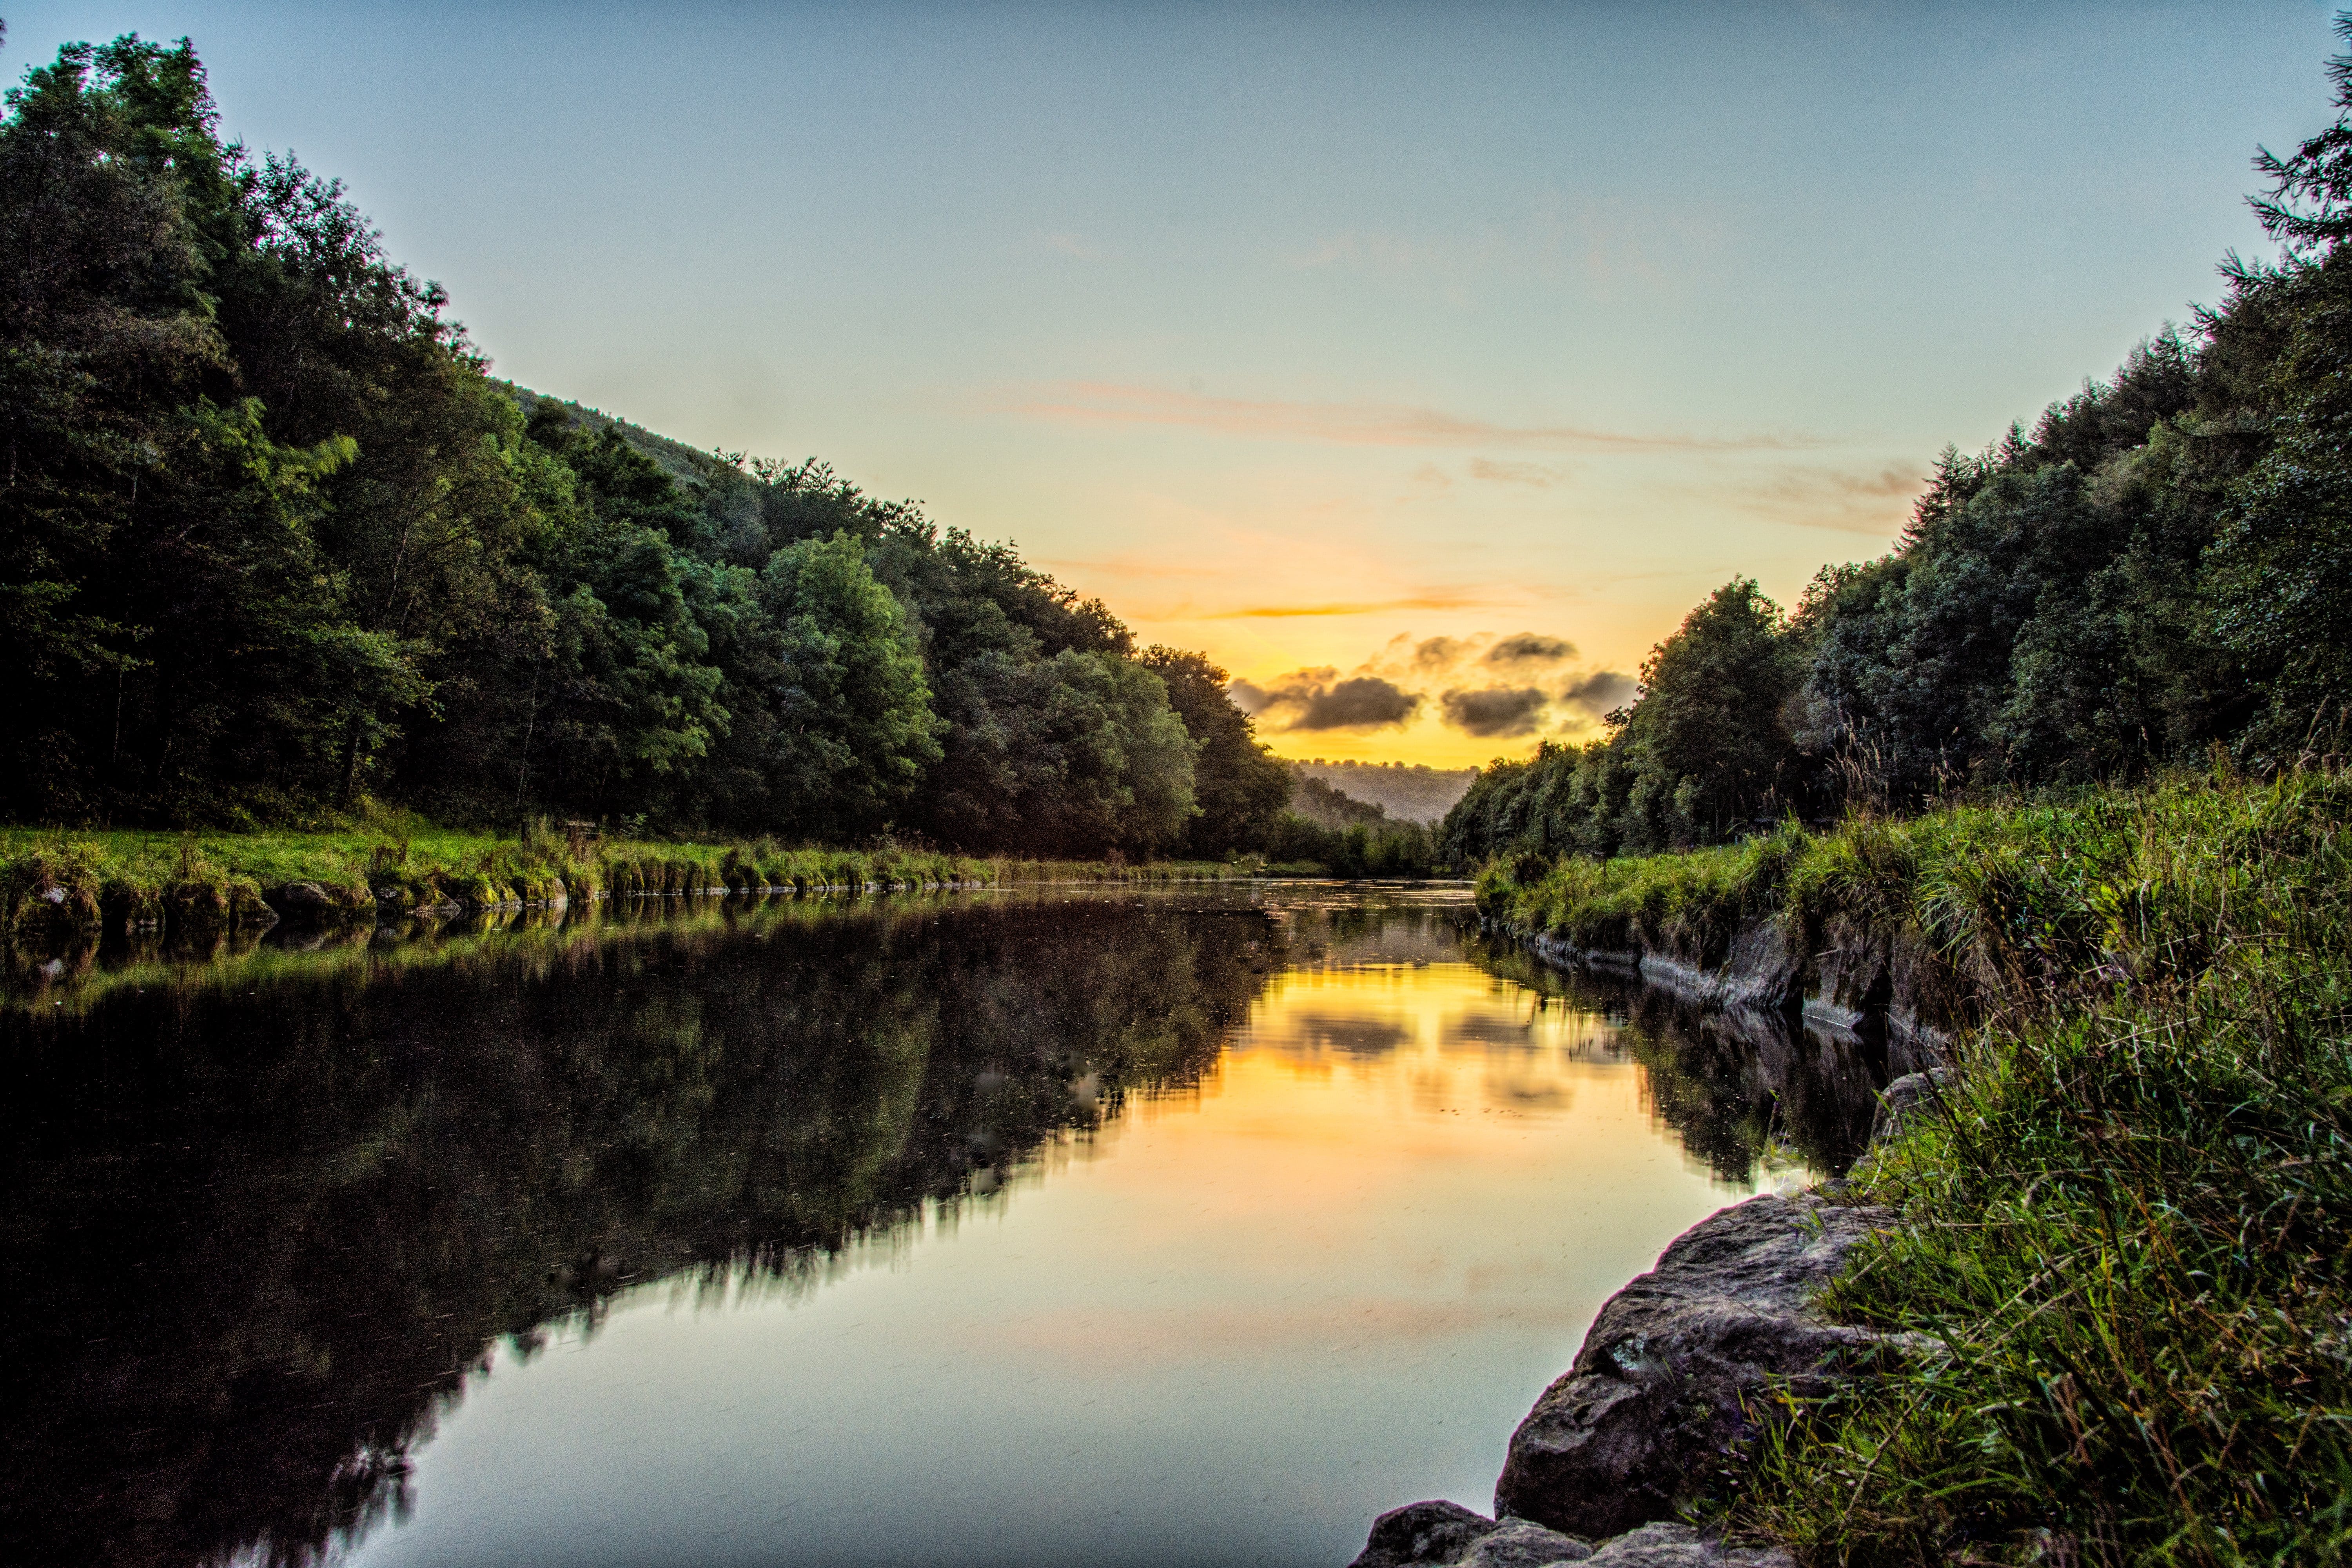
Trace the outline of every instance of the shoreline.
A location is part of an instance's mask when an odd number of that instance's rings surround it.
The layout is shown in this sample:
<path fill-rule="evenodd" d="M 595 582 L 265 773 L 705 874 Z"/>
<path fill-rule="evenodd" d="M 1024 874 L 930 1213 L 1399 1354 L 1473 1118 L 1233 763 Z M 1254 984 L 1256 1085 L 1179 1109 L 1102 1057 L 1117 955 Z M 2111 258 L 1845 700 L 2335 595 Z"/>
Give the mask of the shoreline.
<path fill-rule="evenodd" d="M 1489 1517 L 1444 1499 L 1412 1503 L 1379 1516 L 1351 1568 L 1522 1568 L 1574 1561 L 1608 1568 L 1796 1568 L 1781 1546 L 1746 1544 L 1690 1521 L 1694 1476 L 1720 1488 L 1765 1430 L 1755 1407 L 1774 1396 L 1816 1397 L 1893 1347 L 1887 1336 L 1830 1323 L 1812 1303 L 1856 1247 L 1900 1223 L 1890 1208 L 1840 1201 L 1847 1183 L 1834 1179 L 1796 1194 L 1759 1195 L 1727 1205 L 1674 1237 L 1656 1263 L 1605 1300 L 1566 1370 L 1546 1388 L 1513 1433 Z M 1746 1010 L 1885 1038 L 1886 1021 L 1858 1014 L 1833 1021 L 1822 1017 L 1803 972 L 1768 932 L 1746 930 L 1732 941 L 1733 956 L 1717 972 L 1638 948 L 1587 950 L 1543 932 L 1515 928 L 1481 912 L 1480 928 L 1557 969 L 1633 981 L 1678 1001 L 1727 1014 Z M 1889 1078 L 1870 1143 L 1874 1149 L 1901 1128 L 1896 1107 L 1917 1103 L 1936 1068 Z"/>
<path fill-rule="evenodd" d="M 973 856 L 887 847 L 865 849 L 781 846 L 772 839 L 719 843 L 605 837 L 578 829 L 513 836 L 468 833 L 401 822 L 370 827 L 309 832 L 194 833 L 0 827 L 0 942 L 35 945 L 142 930 L 190 937 L 270 927 L 281 921 L 325 925 L 423 913 L 563 907 L 609 899 L 686 896 L 811 896 L 1055 883 L 1174 883 L 1239 879 L 1257 873 L 1253 862 L 1117 862 Z"/>
<path fill-rule="evenodd" d="M 1734 1016 L 1747 1007 L 1883 1046 L 1888 1080 L 1868 1152 L 1846 1177 L 1790 1201 L 1754 1199 L 1694 1226 L 1604 1307 L 1573 1361 L 1515 1434 L 1492 1517 L 1431 1502 L 1381 1516 L 1359 1568 L 1589 1561 L 1607 1564 L 1991 1563 L 2151 1556 L 2201 1562 L 2332 1560 L 2352 1545 L 2339 1479 L 2352 1463 L 2352 1369 L 2330 1339 L 2351 1309 L 2341 1194 L 2352 1168 L 2352 770 L 2329 763 L 2250 777 L 2223 765 L 2131 789 L 2109 786 L 1769 834 L 1722 847 L 1606 862 L 1528 858 L 1488 866 L 1477 893 L 1483 927 L 1553 965 L 1618 974 Z"/>

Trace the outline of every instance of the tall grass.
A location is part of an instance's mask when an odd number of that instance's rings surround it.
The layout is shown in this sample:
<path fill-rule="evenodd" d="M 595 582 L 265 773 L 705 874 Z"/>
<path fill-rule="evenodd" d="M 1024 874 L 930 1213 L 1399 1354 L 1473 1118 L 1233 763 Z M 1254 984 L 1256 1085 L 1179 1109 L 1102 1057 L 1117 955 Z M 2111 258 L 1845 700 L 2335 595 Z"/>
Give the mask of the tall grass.
<path fill-rule="evenodd" d="M 1735 1517 L 1814 1563 L 2307 1563 L 2352 1554 L 2352 777 L 2309 771 L 2260 782 L 2222 773 L 2147 789 L 1879 821 L 1662 864 L 1493 869 L 1480 895 L 1491 912 L 1573 933 L 1725 918 L 1735 909 L 1817 933 L 1829 922 L 1911 931 L 1969 983 L 1987 1021 L 1956 1047 L 1959 1071 L 1940 1103 L 1857 1169 L 1853 1196 L 1895 1206 L 1904 1224 L 1861 1253 L 1824 1301 L 1834 1315 L 1904 1335 L 1902 1363 L 1816 1403 L 1790 1401 Z"/>

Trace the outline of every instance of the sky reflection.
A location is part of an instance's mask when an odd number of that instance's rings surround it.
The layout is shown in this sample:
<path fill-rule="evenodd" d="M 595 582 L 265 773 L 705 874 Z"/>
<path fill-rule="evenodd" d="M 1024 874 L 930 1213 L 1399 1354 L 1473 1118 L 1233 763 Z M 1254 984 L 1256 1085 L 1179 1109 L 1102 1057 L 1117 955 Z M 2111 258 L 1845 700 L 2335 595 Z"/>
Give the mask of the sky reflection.
<path fill-rule="evenodd" d="M 938 1214 L 854 1253 L 833 1284 L 788 1300 L 752 1286 L 713 1293 L 659 1283 L 623 1295 L 592 1333 L 569 1328 L 528 1363 L 504 1351 L 418 1458 L 413 1518 L 364 1543 L 362 1563 L 535 1562 L 1336 1563 L 1351 1554 L 1373 1512 L 1428 1494 L 1485 1504 L 1509 1431 L 1604 1299 L 1686 1225 L 1753 1187 L 1719 1180 L 1660 1119 L 1621 1027 L 1481 970 L 1423 910 L 1339 938 L 1273 980 L 1195 1085 L 1137 1098 L 1087 1145 L 1058 1141 L 950 1223 Z"/>

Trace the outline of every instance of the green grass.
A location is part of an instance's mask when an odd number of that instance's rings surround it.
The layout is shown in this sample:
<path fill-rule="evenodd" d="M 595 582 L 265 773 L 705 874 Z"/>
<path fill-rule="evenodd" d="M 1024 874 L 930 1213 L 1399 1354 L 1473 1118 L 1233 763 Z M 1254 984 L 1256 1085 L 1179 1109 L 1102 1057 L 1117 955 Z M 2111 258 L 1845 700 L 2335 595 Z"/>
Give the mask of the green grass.
<path fill-rule="evenodd" d="M 1790 1543 L 1807 1563 L 2304 1563 L 2342 1560 L 2352 1548 L 2352 775 L 2309 771 L 2263 782 L 2224 774 L 2119 791 L 1786 833 L 1735 848 L 1601 865 L 1493 867 L 1480 883 L 1481 908 L 1518 928 L 1601 942 L 1769 919 L 1815 941 L 1830 927 L 1909 933 L 1970 989 L 1984 1022 L 1955 1047 L 1960 1073 L 1943 1116 L 1921 1120 L 1857 1169 L 1853 1195 L 1898 1208 L 1905 1226 L 1860 1255 L 1826 1301 L 1843 1319 L 1915 1336 L 1906 1361 L 1815 1405 L 1790 1401 L 1733 1514 L 1740 1526 Z"/>
<path fill-rule="evenodd" d="M 266 925 L 275 918 L 267 900 L 289 884 L 312 884 L 324 897 L 323 916 L 359 918 L 383 909 L 481 908 L 630 896 L 772 889 L 803 893 L 892 887 L 974 886 L 1041 881 L 1171 881 L 1246 875 L 1248 867 L 1216 862 L 1126 864 L 976 858 L 911 849 L 834 849 L 784 846 L 772 839 L 737 843 L 638 840 L 560 833 L 541 823 L 519 837 L 465 833 L 394 816 L 365 828 L 339 831 L 181 834 L 132 830 L 0 829 L 0 939 L 38 944 L 93 931 L 160 927 L 190 936 Z"/>

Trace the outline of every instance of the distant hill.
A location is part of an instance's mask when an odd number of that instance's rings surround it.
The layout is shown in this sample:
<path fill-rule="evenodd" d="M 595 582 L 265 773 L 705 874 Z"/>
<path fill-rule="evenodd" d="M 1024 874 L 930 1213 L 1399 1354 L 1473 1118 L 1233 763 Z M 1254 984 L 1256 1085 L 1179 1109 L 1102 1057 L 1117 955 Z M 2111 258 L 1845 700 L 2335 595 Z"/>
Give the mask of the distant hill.
<path fill-rule="evenodd" d="M 1318 758 L 1292 764 L 1303 778 L 1320 779 L 1354 800 L 1379 805 L 1391 819 L 1425 823 L 1438 822 L 1467 791 L 1478 769 L 1436 770 L 1424 765 L 1339 761 L 1328 762 Z"/>
<path fill-rule="evenodd" d="M 1307 820 L 1326 828 L 1339 829 L 1360 823 L 1368 825 L 1389 821 L 1387 811 L 1381 805 L 1356 799 L 1322 780 L 1294 769 L 1297 775 L 1297 787 L 1290 804 L 1291 810 Z"/>

